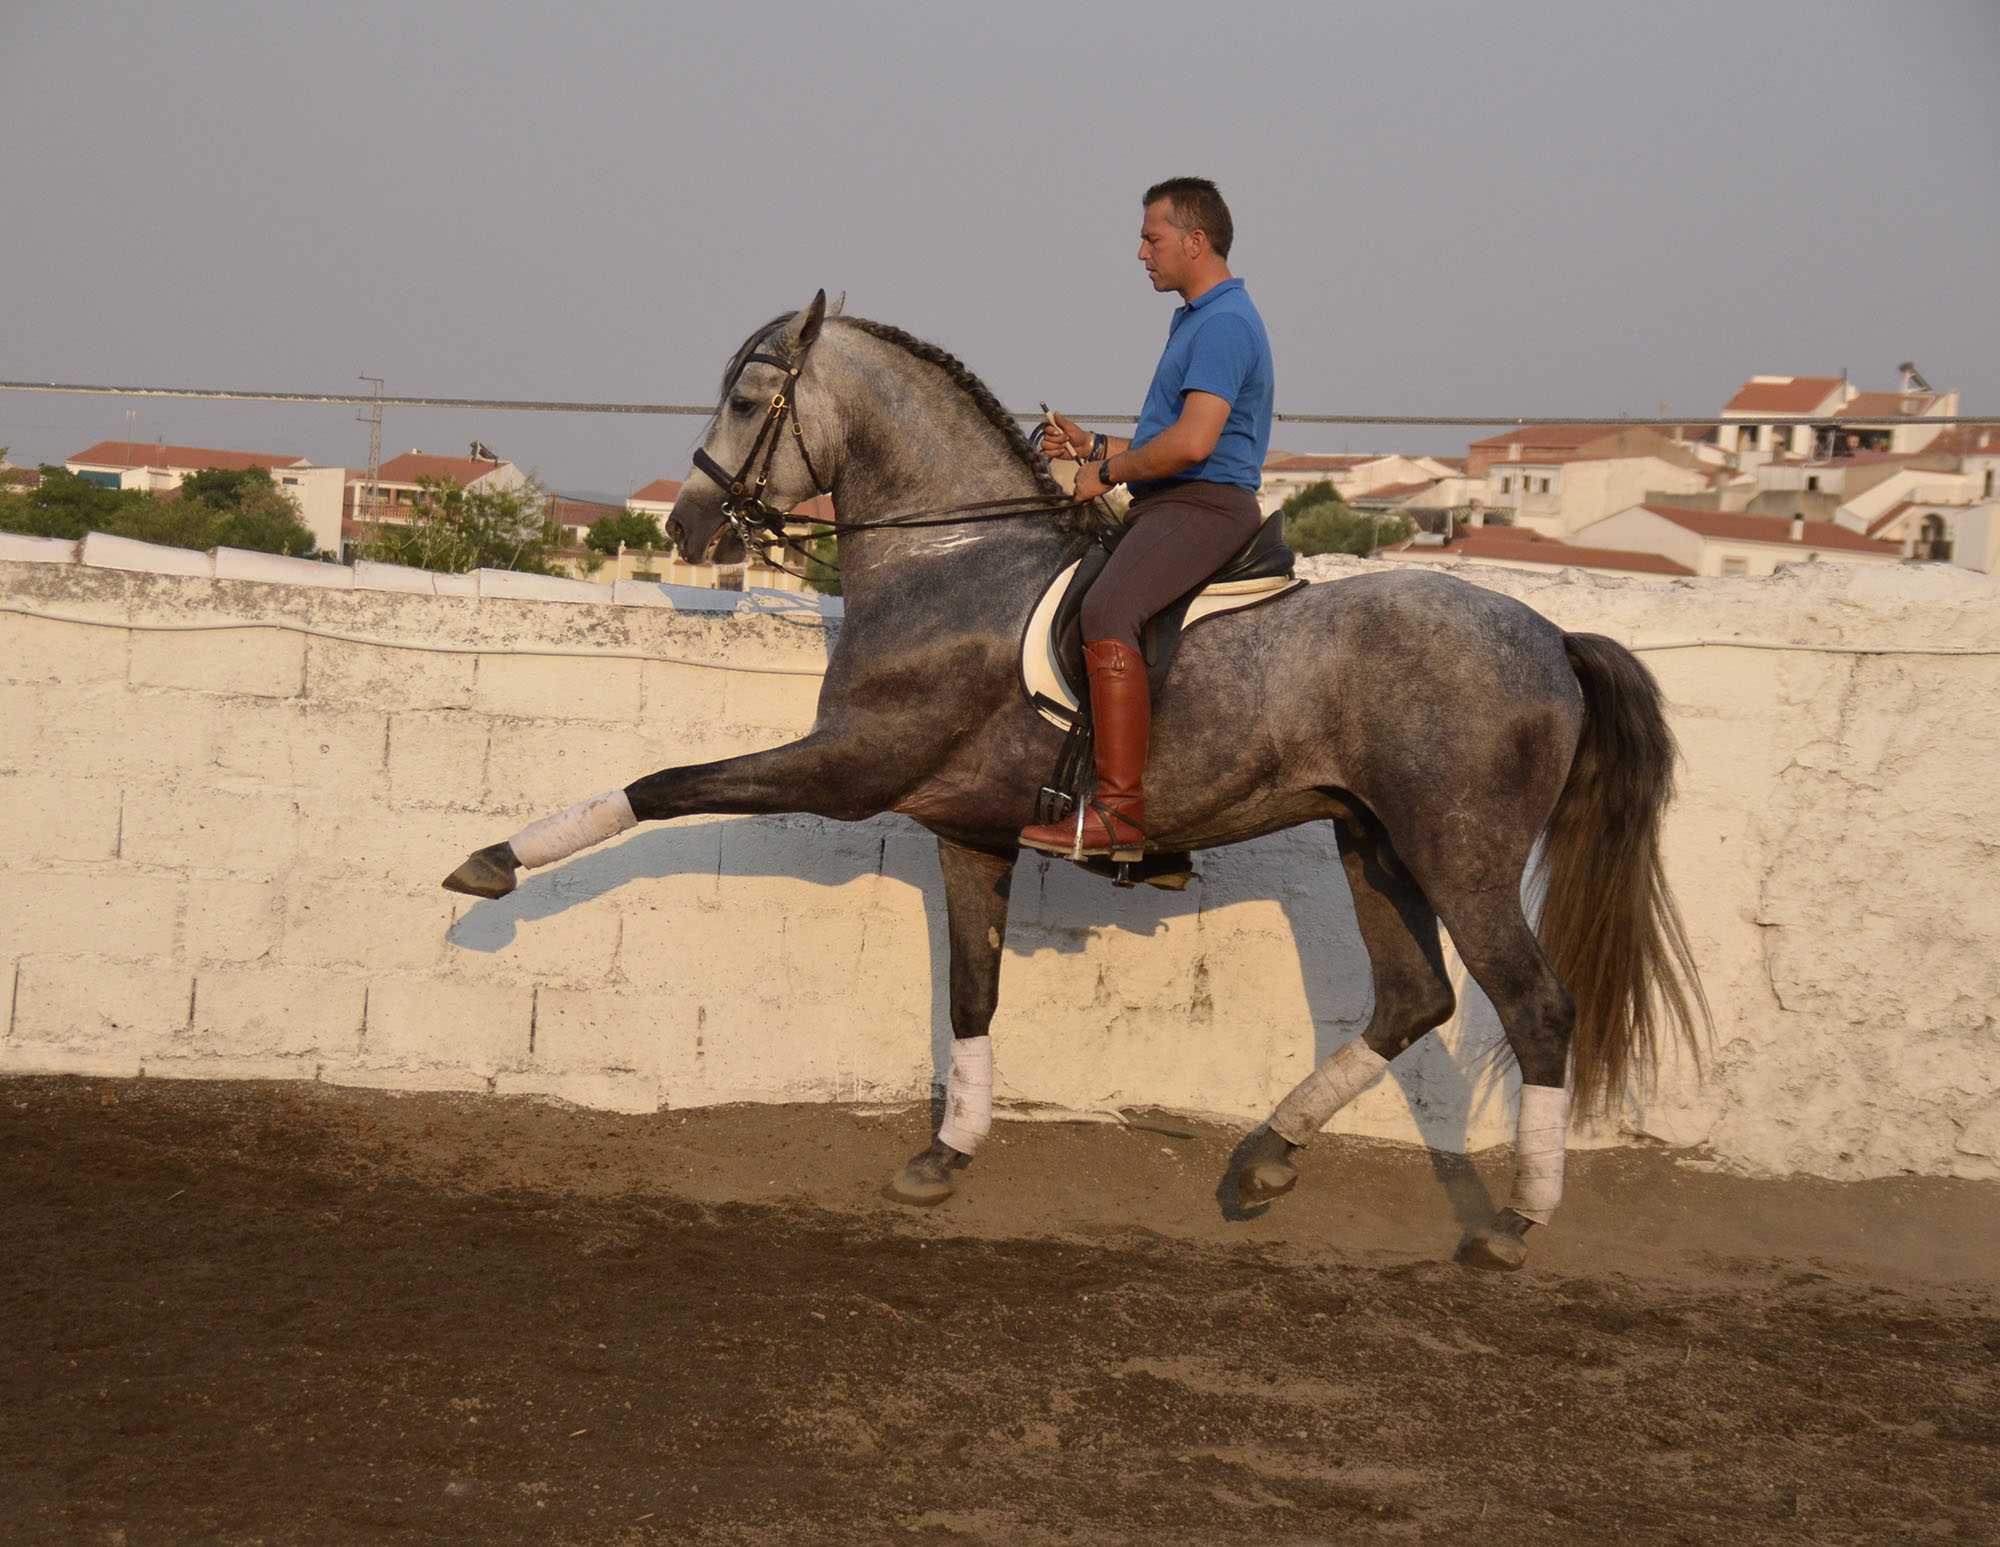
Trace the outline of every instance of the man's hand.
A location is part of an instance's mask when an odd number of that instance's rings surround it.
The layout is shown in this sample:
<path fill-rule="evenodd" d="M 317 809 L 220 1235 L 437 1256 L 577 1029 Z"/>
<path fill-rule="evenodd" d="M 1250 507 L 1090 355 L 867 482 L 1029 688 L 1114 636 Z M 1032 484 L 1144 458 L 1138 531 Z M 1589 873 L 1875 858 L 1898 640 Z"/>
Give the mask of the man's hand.
<path fill-rule="evenodd" d="M 1060 459 L 1079 460 L 1088 454 L 1095 437 L 1059 412 L 1051 411 L 1042 439 L 1042 450 L 1051 460 Z"/>

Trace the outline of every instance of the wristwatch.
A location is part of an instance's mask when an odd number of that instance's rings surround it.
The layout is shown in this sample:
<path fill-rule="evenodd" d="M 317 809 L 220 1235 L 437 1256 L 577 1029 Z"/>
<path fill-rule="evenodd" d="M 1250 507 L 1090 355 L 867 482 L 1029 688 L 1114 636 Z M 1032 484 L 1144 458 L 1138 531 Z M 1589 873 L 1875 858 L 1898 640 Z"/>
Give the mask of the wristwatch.
<path fill-rule="evenodd" d="M 1111 478 L 1108 471 L 1110 459 L 1108 457 L 1098 463 L 1097 474 L 1099 480 L 1107 489 L 1116 487 L 1119 481 Z"/>

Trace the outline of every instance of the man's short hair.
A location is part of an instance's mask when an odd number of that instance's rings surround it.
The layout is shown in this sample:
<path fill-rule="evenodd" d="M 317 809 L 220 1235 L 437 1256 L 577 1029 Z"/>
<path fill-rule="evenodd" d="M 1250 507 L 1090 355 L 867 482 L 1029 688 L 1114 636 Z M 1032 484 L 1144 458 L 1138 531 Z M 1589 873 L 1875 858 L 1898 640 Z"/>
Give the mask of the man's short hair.
<path fill-rule="evenodd" d="M 1143 203 L 1148 206 L 1163 199 L 1171 203 L 1173 225 L 1184 234 L 1199 230 L 1205 234 L 1211 247 L 1220 258 L 1227 259 L 1233 240 L 1233 223 L 1227 206 L 1213 181 L 1205 178 L 1179 177 L 1160 182 L 1147 189 Z"/>

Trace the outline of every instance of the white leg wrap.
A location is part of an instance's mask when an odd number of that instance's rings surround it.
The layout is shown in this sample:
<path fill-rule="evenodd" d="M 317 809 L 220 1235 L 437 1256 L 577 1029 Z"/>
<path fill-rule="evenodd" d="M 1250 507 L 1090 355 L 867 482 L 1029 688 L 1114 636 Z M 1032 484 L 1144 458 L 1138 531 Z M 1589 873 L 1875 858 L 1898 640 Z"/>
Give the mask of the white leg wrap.
<path fill-rule="evenodd" d="M 1369 1048 L 1363 1039 L 1357 1036 L 1337 1049 L 1278 1105 L 1269 1121 L 1269 1128 L 1294 1145 L 1306 1144 L 1338 1110 L 1347 1104 L 1386 1070 L 1389 1061 Z"/>
<path fill-rule="evenodd" d="M 1546 1224 L 1560 1201 L 1563 1185 L 1566 1131 L 1569 1096 L 1565 1088 L 1523 1084 L 1521 1088 L 1515 1154 L 1515 1181 L 1508 1207 L 1537 1224 Z"/>
<path fill-rule="evenodd" d="M 637 821 L 623 789 L 587 799 L 557 814 L 532 823 L 507 842 L 520 864 L 531 869 L 549 865 L 634 827 Z"/>
<path fill-rule="evenodd" d="M 964 1155 L 972 1155 L 990 1131 L 993 1099 L 993 1060 L 991 1036 L 953 1040 L 947 1079 L 944 1116 L 937 1135 L 942 1142 Z"/>

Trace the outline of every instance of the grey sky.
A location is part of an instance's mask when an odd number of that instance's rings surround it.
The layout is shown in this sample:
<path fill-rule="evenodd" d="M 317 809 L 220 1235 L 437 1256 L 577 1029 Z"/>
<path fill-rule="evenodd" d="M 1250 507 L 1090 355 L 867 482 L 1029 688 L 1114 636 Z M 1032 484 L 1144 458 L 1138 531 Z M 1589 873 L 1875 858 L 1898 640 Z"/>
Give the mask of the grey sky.
<path fill-rule="evenodd" d="M 1712 414 L 1750 372 L 1839 373 L 1884 388 L 1907 357 L 1973 412 L 2000 410 L 1999 4 L 1916 3 L 1248 4 L 680 4 L 178 3 L 0 0 L 0 186 L 5 192 L 0 378 L 348 391 L 364 369 L 411 395 L 707 402 L 726 353 L 754 325 L 820 287 L 958 352 L 1013 407 L 1136 408 L 1173 304 L 1152 294 L 1134 257 L 1140 190 L 1156 177 L 1193 171 L 1217 178 L 1237 217 L 1235 264 L 1264 312 L 1277 352 L 1280 409 L 1323 412 Z M 365 461 L 366 432 L 350 411 L 0 393 L 0 438 L 18 460 L 59 460 L 99 438 L 127 436 Z M 564 489 L 611 492 L 683 472 L 696 421 L 389 410 L 383 449 L 460 452 L 474 434 Z M 1458 449 L 1480 432 L 1280 428 L 1287 449 Z"/>

